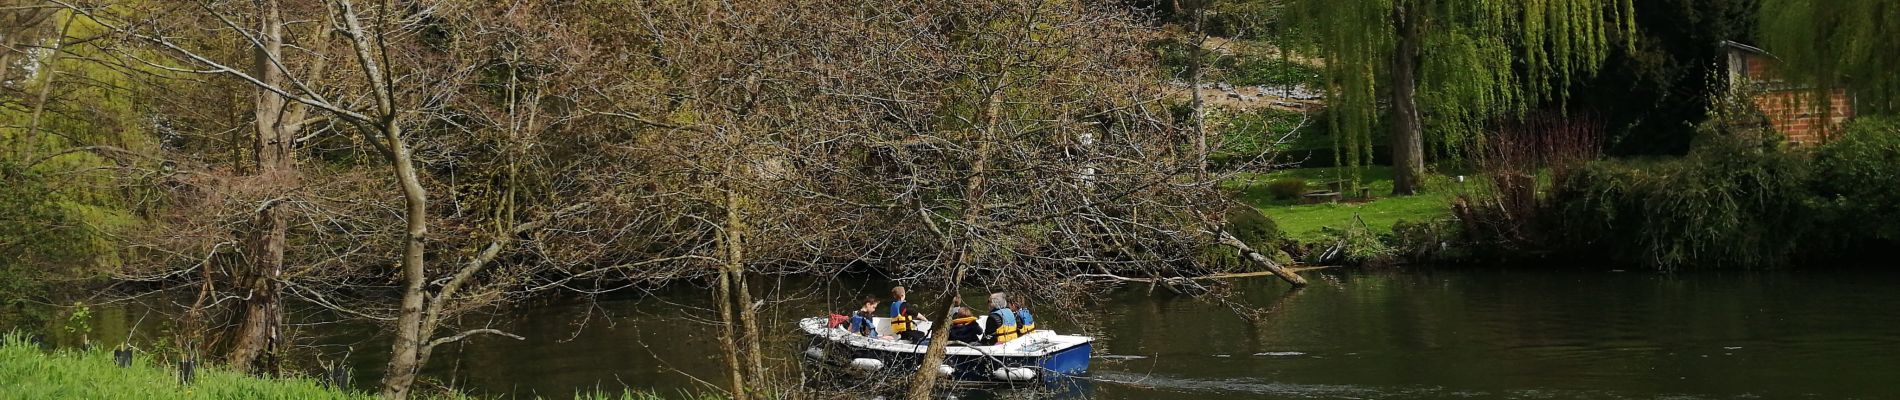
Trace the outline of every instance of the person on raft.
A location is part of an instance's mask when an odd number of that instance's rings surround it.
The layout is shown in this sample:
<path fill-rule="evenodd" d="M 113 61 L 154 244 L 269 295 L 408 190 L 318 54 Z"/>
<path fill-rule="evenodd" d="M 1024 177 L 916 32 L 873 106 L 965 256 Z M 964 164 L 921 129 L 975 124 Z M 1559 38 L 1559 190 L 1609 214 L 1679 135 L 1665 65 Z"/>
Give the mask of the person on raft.
<path fill-rule="evenodd" d="M 879 303 L 878 299 L 873 296 L 866 296 L 859 309 L 850 313 L 849 320 L 846 328 L 848 332 L 869 337 L 879 337 L 874 320 L 875 315 L 875 311 Z"/>
<path fill-rule="evenodd" d="M 1033 332 L 1036 328 L 1033 316 L 1028 307 L 1025 300 L 1020 298 L 1011 301 L 1011 308 L 1016 314 L 1018 327 L 1017 332 L 1018 337 L 1025 336 Z"/>
<path fill-rule="evenodd" d="M 974 344 L 978 343 L 983 335 L 981 327 L 976 323 L 977 319 L 967 308 L 959 307 L 954 312 L 955 317 L 951 322 L 951 326 L 948 335 L 950 341 L 968 344 Z"/>
<path fill-rule="evenodd" d="M 898 311 L 896 315 L 890 320 L 892 335 L 897 339 L 913 343 L 922 343 L 927 336 L 926 332 L 915 326 L 916 321 L 923 321 L 922 315 L 905 303 Z"/>
<path fill-rule="evenodd" d="M 891 289 L 891 294 L 894 300 L 890 303 L 891 317 L 896 318 L 904 314 L 903 310 L 909 306 L 907 299 L 907 291 L 905 287 L 901 286 L 896 286 Z M 930 321 L 919 314 L 912 318 L 918 321 Z"/>
<path fill-rule="evenodd" d="M 983 345 L 1000 345 L 1015 339 L 1018 335 L 1017 313 L 1008 308 L 1009 303 L 1005 294 L 1000 292 L 989 295 L 989 302 L 991 309 L 988 319 L 989 330 L 982 340 Z"/>

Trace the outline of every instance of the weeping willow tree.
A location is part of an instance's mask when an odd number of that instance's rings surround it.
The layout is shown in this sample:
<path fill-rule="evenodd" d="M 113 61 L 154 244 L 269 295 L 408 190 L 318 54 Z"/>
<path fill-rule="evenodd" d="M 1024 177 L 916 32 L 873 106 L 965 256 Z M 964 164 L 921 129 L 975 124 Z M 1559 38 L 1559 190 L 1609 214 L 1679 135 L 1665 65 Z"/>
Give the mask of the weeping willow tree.
<path fill-rule="evenodd" d="M 1308 50 L 1326 59 L 1331 125 L 1334 133 L 1336 158 L 1350 173 L 1349 181 L 1360 182 L 1360 168 L 1372 162 L 1373 135 L 1382 102 L 1387 108 L 1395 195 L 1415 194 L 1420 187 L 1428 135 L 1441 148 L 1454 155 L 1477 135 L 1479 124 L 1493 117 L 1521 112 L 1539 101 L 1562 98 L 1571 81 L 1595 74 L 1616 38 L 1634 29 L 1632 0 L 1300 0 L 1293 2 L 1294 20 L 1311 39 Z"/>
<path fill-rule="evenodd" d="M 1900 4 L 1889 0 L 1761 0 L 1759 35 L 1763 48 L 1778 56 L 1784 77 L 1814 88 L 1850 87 L 1856 99 L 1856 112 L 1862 114 L 1892 114 L 1900 110 L 1900 76 L 1892 72 L 1900 63 L 1900 18 Z M 1815 101 L 1809 103 L 1825 107 L 1829 102 Z"/>

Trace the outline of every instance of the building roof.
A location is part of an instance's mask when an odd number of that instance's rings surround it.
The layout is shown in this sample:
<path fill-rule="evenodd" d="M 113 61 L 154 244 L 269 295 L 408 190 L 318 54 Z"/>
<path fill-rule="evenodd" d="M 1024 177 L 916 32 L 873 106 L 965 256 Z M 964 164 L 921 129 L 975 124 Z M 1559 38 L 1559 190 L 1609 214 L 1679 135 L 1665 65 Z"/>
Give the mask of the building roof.
<path fill-rule="evenodd" d="M 1775 55 L 1757 47 L 1733 41 L 1723 40 L 1719 44 L 1723 47 L 1735 50 L 1750 52 L 1778 59 Z"/>

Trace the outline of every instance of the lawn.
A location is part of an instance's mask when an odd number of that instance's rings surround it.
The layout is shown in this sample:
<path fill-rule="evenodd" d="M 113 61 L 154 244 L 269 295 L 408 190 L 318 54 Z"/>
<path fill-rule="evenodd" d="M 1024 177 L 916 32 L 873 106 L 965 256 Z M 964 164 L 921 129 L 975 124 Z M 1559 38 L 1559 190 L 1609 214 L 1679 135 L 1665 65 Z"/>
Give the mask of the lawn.
<path fill-rule="evenodd" d="M 297 378 L 261 378 L 212 367 L 196 368 L 193 382 L 181 385 L 175 365 L 161 365 L 145 353 L 136 354 L 134 363 L 129 368 L 115 365 L 110 350 L 77 351 L 63 350 L 48 352 L 17 334 L 0 334 L 0 400 L 27 399 L 229 399 L 233 400 L 272 399 L 353 399 L 370 400 L 378 398 L 366 392 L 344 391 L 324 387 L 309 379 Z M 576 393 L 575 398 L 585 400 L 653 400 L 661 397 L 646 392 L 628 391 L 617 394 L 597 391 Z M 448 400 L 471 398 L 456 393 L 419 394 L 417 398 Z M 692 398 L 712 399 L 717 397 L 701 396 Z"/>
<path fill-rule="evenodd" d="M 1233 192 L 1239 201 L 1257 207 L 1293 239 L 1305 241 L 1321 239 L 1322 227 L 1348 228 L 1363 220 L 1369 230 L 1381 234 L 1390 232 L 1393 225 L 1400 220 L 1421 220 L 1450 218 L 1449 204 L 1460 192 L 1479 189 L 1477 181 L 1460 184 L 1455 178 L 1435 175 L 1427 177 L 1425 190 L 1420 195 L 1391 197 L 1392 180 L 1390 167 L 1367 167 L 1363 172 L 1373 200 L 1361 203 L 1354 199 L 1337 203 L 1299 204 L 1298 200 L 1276 199 L 1267 191 L 1267 183 L 1286 178 L 1305 178 L 1313 189 L 1323 189 L 1323 183 L 1338 180 L 1341 170 L 1335 167 L 1287 169 L 1265 173 L 1242 174 L 1224 183 L 1223 187 Z"/>

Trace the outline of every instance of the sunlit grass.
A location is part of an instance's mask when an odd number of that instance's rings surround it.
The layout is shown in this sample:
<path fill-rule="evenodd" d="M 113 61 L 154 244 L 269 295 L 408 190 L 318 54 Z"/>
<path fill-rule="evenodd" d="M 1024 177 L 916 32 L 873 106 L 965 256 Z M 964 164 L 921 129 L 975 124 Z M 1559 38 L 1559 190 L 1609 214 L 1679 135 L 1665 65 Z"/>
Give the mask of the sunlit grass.
<path fill-rule="evenodd" d="M 175 365 L 162 365 L 141 353 L 131 367 L 120 367 L 113 362 L 110 350 L 81 351 L 61 350 L 48 352 L 17 334 L 7 334 L 0 338 L 0 400 L 29 399 L 141 400 L 148 399 L 288 400 L 325 399 L 377 399 L 373 394 L 327 388 L 308 378 L 262 378 L 215 368 L 202 367 L 195 370 L 193 383 L 181 385 Z M 616 393 L 604 391 L 580 392 L 574 397 L 579 400 L 658 400 L 670 397 L 647 392 L 629 390 Z M 712 395 L 682 395 L 673 398 L 710 400 L 720 398 Z M 427 398 L 444 399 L 465 399 L 470 397 L 455 395 L 434 395 Z"/>
<path fill-rule="evenodd" d="M 175 368 L 158 366 L 151 358 L 136 359 L 131 367 L 122 368 L 116 365 L 107 351 L 62 351 L 45 352 L 20 336 L 9 334 L 0 342 L 0 399 L 96 399 L 100 400 L 141 399 L 372 399 L 368 394 L 327 389 L 308 379 L 264 379 L 212 368 L 197 368 L 192 384 L 180 384 Z"/>
<path fill-rule="evenodd" d="M 1242 202 L 1256 207 L 1275 222 L 1290 238 L 1298 240 L 1314 240 L 1322 238 L 1322 228 L 1329 227 L 1344 229 L 1356 226 L 1363 220 L 1368 230 L 1376 234 L 1390 233 L 1393 225 L 1401 220 L 1420 221 L 1450 217 L 1450 203 L 1460 192 L 1482 190 L 1480 179 L 1470 179 L 1461 184 L 1451 177 L 1435 175 L 1429 176 L 1423 193 L 1410 196 L 1390 196 L 1392 181 L 1390 167 L 1367 167 L 1363 173 L 1372 201 L 1360 202 L 1349 200 L 1357 194 L 1347 194 L 1348 201 L 1336 203 L 1300 204 L 1298 200 L 1273 199 L 1265 189 L 1269 182 L 1287 178 L 1305 178 L 1314 190 L 1324 189 L 1324 183 L 1337 180 L 1342 171 L 1333 167 L 1288 169 L 1266 173 L 1244 174 L 1222 184 Z"/>

